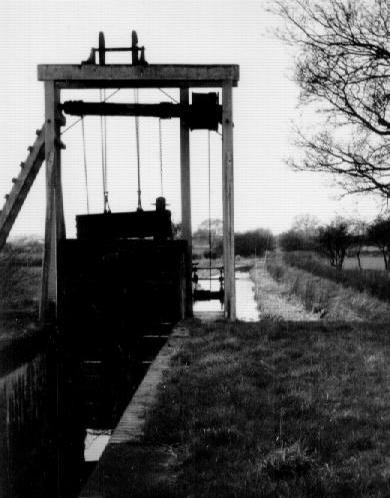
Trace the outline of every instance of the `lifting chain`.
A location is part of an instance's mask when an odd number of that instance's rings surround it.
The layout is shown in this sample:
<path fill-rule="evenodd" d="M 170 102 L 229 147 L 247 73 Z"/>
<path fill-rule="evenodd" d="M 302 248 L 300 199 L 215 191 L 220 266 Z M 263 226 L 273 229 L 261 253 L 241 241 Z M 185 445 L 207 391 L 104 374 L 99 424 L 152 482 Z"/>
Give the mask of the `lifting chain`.
<path fill-rule="evenodd" d="M 160 163 L 160 178 L 161 192 L 161 196 L 164 197 L 163 180 L 163 159 L 162 140 L 162 128 L 161 117 L 159 120 L 159 143 Z"/>
<path fill-rule="evenodd" d="M 140 152 L 139 129 L 139 117 L 135 115 L 135 128 L 136 140 L 137 162 L 137 169 L 138 189 L 137 191 L 138 199 L 137 211 L 142 211 L 141 192 L 141 182 L 140 159 Z M 134 100 L 137 105 L 138 102 L 138 89 L 134 89 Z"/>
<path fill-rule="evenodd" d="M 87 213 L 89 214 L 90 211 L 89 206 L 89 202 L 88 181 L 87 161 L 86 150 L 85 130 L 84 123 L 84 116 L 82 116 L 81 121 L 82 136 L 83 148 L 83 155 L 84 169 L 85 185 L 86 193 Z"/>
<path fill-rule="evenodd" d="M 107 176 L 107 135 L 106 116 L 100 116 L 101 140 L 102 169 L 103 191 L 103 197 L 104 213 L 111 213 L 108 197 Z M 99 89 L 100 99 L 101 103 L 106 101 L 106 93 L 105 89 Z"/>

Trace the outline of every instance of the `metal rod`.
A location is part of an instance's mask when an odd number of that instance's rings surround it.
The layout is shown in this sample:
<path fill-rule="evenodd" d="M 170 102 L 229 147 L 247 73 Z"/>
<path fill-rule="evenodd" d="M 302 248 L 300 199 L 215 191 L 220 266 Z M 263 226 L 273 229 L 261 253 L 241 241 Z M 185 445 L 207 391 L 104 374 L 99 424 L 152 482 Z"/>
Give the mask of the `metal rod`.
<path fill-rule="evenodd" d="M 209 270 L 210 267 L 209 266 L 205 267 L 199 267 L 195 265 L 197 264 L 193 263 L 193 269 L 196 269 L 197 271 L 204 270 Z M 216 267 L 213 267 L 212 265 L 211 269 L 214 270 L 219 270 L 220 272 L 221 268 L 220 266 Z M 223 271 L 223 268 L 222 269 Z"/>
<path fill-rule="evenodd" d="M 120 52 L 118 51 L 125 52 L 131 52 L 135 50 L 140 51 L 145 48 L 143 47 L 114 47 L 112 48 L 104 48 L 104 51 L 107 52 Z M 95 52 L 97 52 L 100 50 L 97 48 L 93 48 L 91 49 Z"/>
<path fill-rule="evenodd" d="M 208 281 L 206 282 L 213 281 L 219 281 L 219 277 L 217 278 L 211 278 L 211 279 L 208 277 L 198 277 L 198 281 Z"/>

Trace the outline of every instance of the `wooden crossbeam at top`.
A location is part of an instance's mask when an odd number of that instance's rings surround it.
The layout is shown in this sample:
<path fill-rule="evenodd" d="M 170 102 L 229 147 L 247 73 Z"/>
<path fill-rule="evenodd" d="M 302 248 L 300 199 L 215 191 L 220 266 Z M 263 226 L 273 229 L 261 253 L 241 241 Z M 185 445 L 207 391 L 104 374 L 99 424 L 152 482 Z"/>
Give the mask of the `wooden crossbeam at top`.
<path fill-rule="evenodd" d="M 59 88 L 121 88 L 194 87 L 220 87 L 227 83 L 236 86 L 239 79 L 239 65 L 186 65 L 164 64 L 153 64 L 145 66 L 138 66 L 123 64 L 117 64 L 101 66 L 92 64 L 70 65 L 38 65 L 38 81 L 55 81 Z"/>

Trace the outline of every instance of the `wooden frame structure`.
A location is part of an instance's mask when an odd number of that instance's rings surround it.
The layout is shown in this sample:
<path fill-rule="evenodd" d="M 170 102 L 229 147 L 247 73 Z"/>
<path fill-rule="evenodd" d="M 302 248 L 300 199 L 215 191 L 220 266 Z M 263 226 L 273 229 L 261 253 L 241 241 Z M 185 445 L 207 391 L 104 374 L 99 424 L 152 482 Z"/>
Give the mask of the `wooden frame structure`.
<path fill-rule="evenodd" d="M 43 81 L 45 86 L 45 128 L 46 196 L 46 218 L 44 256 L 40 315 L 43 320 L 47 321 L 56 316 L 58 299 L 58 244 L 66 237 L 63 207 L 61 176 L 61 151 L 60 128 L 64 123 L 59 107 L 61 100 L 61 89 L 126 88 L 180 88 L 180 104 L 189 105 L 189 89 L 193 87 L 222 88 L 222 167 L 223 237 L 225 280 L 225 295 L 224 300 L 225 318 L 235 320 L 234 212 L 232 90 L 237 84 L 239 77 L 239 67 L 235 65 L 170 65 L 162 64 L 140 65 L 122 64 L 108 65 L 82 64 L 80 65 L 38 65 L 38 80 Z M 191 188 L 190 175 L 190 129 L 184 120 L 180 118 L 180 148 L 182 223 L 183 238 L 188 241 L 188 261 L 192 261 Z M 192 316 L 191 266 L 189 263 L 187 282 L 187 316 Z"/>

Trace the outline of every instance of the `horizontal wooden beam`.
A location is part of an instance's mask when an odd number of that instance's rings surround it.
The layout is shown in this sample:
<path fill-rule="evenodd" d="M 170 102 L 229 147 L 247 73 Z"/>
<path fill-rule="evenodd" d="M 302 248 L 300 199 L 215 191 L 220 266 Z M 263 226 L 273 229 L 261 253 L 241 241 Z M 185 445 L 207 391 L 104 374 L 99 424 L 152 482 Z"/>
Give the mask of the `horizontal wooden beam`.
<path fill-rule="evenodd" d="M 221 87 L 226 81 L 233 86 L 237 86 L 239 77 L 239 65 L 185 65 L 159 64 L 143 66 L 136 66 L 123 64 L 111 65 L 103 65 L 86 64 L 82 65 L 38 65 L 38 81 L 55 81 L 60 88 L 122 88 L 146 87 L 150 88 L 163 87 Z"/>
<path fill-rule="evenodd" d="M 190 129 L 203 129 L 218 130 L 219 123 L 222 123 L 222 106 L 216 104 L 219 95 L 215 94 L 211 94 L 215 98 L 209 99 L 208 94 L 204 94 L 206 98 L 199 104 L 187 105 L 165 102 L 157 104 L 90 102 L 78 101 L 66 101 L 58 107 L 66 114 L 81 116 L 93 115 L 104 116 L 136 116 L 157 117 L 163 119 L 180 118 L 184 119 Z"/>

